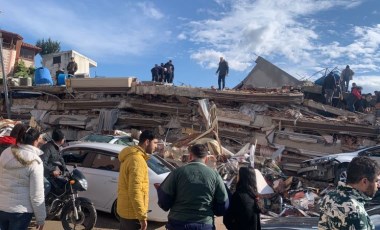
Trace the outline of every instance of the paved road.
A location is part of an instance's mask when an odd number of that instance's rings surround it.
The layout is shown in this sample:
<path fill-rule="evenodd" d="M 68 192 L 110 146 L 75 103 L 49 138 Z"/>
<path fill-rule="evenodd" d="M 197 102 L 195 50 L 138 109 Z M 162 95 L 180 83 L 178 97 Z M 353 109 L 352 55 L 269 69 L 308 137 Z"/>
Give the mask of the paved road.
<path fill-rule="evenodd" d="M 268 221 L 262 221 L 262 229 L 269 230 L 307 230 L 316 229 L 317 218 L 293 217 L 287 217 L 283 218 L 275 218 Z M 110 214 L 98 211 L 98 219 L 94 230 L 118 230 L 118 221 Z M 47 221 L 44 230 L 63 230 L 61 222 L 57 220 L 58 221 Z M 165 230 L 165 223 L 153 222 L 148 222 L 148 230 Z M 216 218 L 216 229 L 219 230 L 226 230 L 226 229 L 222 222 L 222 218 Z M 34 227 L 29 229 L 35 229 Z"/>

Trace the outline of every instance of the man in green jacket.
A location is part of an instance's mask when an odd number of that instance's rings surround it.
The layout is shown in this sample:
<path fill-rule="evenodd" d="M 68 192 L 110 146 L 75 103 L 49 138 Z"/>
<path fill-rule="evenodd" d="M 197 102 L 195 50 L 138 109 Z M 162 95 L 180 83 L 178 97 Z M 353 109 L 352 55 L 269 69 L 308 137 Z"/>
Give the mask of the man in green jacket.
<path fill-rule="evenodd" d="M 158 189 L 158 205 L 165 211 L 170 210 L 168 217 L 168 222 L 166 226 L 168 230 L 190 230 L 194 229 L 201 230 L 210 230 L 215 229 L 214 220 L 214 215 L 218 216 L 222 216 L 228 208 L 228 195 L 224 184 L 220 176 L 217 171 L 210 168 L 205 163 L 208 152 L 204 145 L 193 145 L 189 150 L 191 162 L 171 172 Z"/>
<path fill-rule="evenodd" d="M 364 207 L 365 202 L 371 200 L 375 195 L 379 186 L 380 172 L 380 168 L 377 162 L 366 156 L 360 156 L 354 158 L 350 163 L 347 170 L 347 180 L 345 185 L 338 185 L 337 189 L 327 194 L 322 200 L 320 217 L 318 225 L 318 230 L 340 230 L 344 229 L 369 230 L 374 230 L 375 228 Z"/>
<path fill-rule="evenodd" d="M 158 141 L 152 131 L 144 130 L 139 137 L 139 145 L 124 148 L 119 155 L 119 161 L 121 162 L 119 175 L 118 188 L 118 195 L 117 212 L 120 217 L 120 230 L 139 230 L 137 229 L 146 230 L 147 228 L 147 217 L 149 198 L 149 184 L 147 160 L 149 159 L 149 154 L 153 153 L 157 147 Z"/>

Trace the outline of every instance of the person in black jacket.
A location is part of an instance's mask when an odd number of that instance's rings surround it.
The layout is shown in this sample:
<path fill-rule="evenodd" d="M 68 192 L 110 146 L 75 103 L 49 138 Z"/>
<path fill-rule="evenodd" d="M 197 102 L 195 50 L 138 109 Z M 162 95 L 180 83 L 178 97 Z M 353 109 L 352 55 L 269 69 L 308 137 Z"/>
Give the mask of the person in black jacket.
<path fill-rule="evenodd" d="M 218 79 L 218 84 L 219 90 L 223 90 L 225 87 L 225 78 L 228 74 L 229 73 L 229 69 L 228 62 L 222 57 L 220 57 L 220 60 L 218 68 L 216 72 L 217 75 L 219 72 Z"/>
<path fill-rule="evenodd" d="M 250 167 L 241 167 L 239 170 L 238 181 L 236 186 L 236 190 L 232 197 L 230 201 L 230 205 L 223 219 L 224 224 L 228 230 L 261 230 L 260 215 L 260 209 L 257 203 L 257 194 L 256 177 L 254 168 Z"/>
<path fill-rule="evenodd" d="M 64 167 L 65 163 L 64 160 L 60 154 L 59 151 L 60 151 L 60 147 L 64 144 L 65 138 L 65 137 L 61 130 L 57 129 L 55 129 L 52 133 L 52 140 L 41 146 L 41 150 L 45 153 L 41 156 L 44 166 L 44 176 L 48 179 L 59 177 L 61 173 L 59 169 L 54 165 L 53 166 L 53 162 L 60 162 Z"/>
<path fill-rule="evenodd" d="M 323 89 L 326 100 L 326 104 L 331 105 L 332 105 L 332 100 L 334 93 L 336 89 L 336 81 L 334 77 L 333 72 L 330 72 L 325 78 L 323 84 Z"/>

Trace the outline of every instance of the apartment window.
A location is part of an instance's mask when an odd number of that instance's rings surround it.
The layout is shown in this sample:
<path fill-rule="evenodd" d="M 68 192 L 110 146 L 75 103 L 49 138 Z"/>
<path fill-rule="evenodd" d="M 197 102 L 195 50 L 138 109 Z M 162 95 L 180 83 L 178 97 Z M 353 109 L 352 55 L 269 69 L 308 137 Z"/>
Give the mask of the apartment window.
<path fill-rule="evenodd" d="M 61 56 L 56 56 L 58 57 L 53 57 L 53 64 L 60 64 L 61 62 Z"/>
<path fill-rule="evenodd" d="M 27 49 L 21 48 L 20 53 L 20 55 L 23 59 L 27 59 L 32 60 L 34 59 L 34 55 L 35 55 L 34 51 Z"/>

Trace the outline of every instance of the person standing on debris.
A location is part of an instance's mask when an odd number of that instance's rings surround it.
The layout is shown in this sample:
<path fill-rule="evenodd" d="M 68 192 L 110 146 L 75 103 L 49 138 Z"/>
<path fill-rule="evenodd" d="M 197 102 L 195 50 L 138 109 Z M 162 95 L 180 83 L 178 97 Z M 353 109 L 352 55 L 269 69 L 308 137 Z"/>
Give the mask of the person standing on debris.
<path fill-rule="evenodd" d="M 159 73 L 160 77 L 160 81 L 163 82 L 165 82 L 166 78 L 166 69 L 163 63 L 161 63 L 160 66 Z"/>
<path fill-rule="evenodd" d="M 219 216 L 223 216 L 229 204 L 226 188 L 218 172 L 208 167 L 205 163 L 208 152 L 204 145 L 197 144 L 189 147 L 190 159 L 191 162 L 184 166 L 178 168 L 171 172 L 161 184 L 157 190 L 158 196 L 158 205 L 165 211 L 170 210 L 166 227 L 169 230 L 189 229 L 206 230 L 210 230 L 215 229 L 214 222 L 214 215 Z"/>
<path fill-rule="evenodd" d="M 242 229 L 249 230 L 261 230 L 260 215 L 260 209 L 257 203 L 258 195 L 256 184 L 256 176 L 254 168 L 250 167 L 241 167 L 239 170 L 238 181 L 236 185 L 236 191 L 232 196 L 230 205 L 223 219 L 224 224 L 228 230 L 238 230 Z"/>
<path fill-rule="evenodd" d="M 78 70 L 78 66 L 76 62 L 75 61 L 74 57 L 71 57 L 66 69 L 67 69 L 69 75 L 73 75 L 70 77 L 74 76 L 75 72 Z"/>
<path fill-rule="evenodd" d="M 159 69 L 157 64 L 155 64 L 155 66 L 151 69 L 152 79 L 153 82 L 158 82 L 159 76 Z"/>
<path fill-rule="evenodd" d="M 357 229 L 358 230 L 374 230 L 375 228 L 371 220 L 364 207 L 365 203 L 373 198 L 378 190 L 380 177 L 380 168 L 377 162 L 366 156 L 360 156 L 354 158 L 349 164 L 347 170 L 347 179 L 346 184 L 337 185 L 338 187 L 323 197 L 320 210 L 320 216 L 318 226 L 319 230 Z"/>
<path fill-rule="evenodd" d="M 354 73 L 350 68 L 348 64 L 345 69 L 341 72 L 340 81 L 341 79 L 342 87 L 344 92 L 348 92 L 349 82 L 349 81 L 354 79 L 353 78 Z"/>
<path fill-rule="evenodd" d="M 0 159 L 0 229 L 5 230 L 27 230 L 33 216 L 35 216 L 37 229 L 42 230 L 44 226 L 46 215 L 43 178 L 43 164 L 39 156 L 43 153 L 37 146 L 42 139 L 39 132 L 35 129 L 23 125 L 20 129 L 16 140 L 17 144 L 7 149 L 1 154 Z"/>
<path fill-rule="evenodd" d="M 348 96 L 346 100 L 347 102 L 347 109 L 352 112 L 355 112 L 355 110 L 359 110 L 362 108 L 361 103 L 362 97 L 361 92 L 362 88 L 361 86 L 357 86 L 353 88 L 350 94 Z"/>
<path fill-rule="evenodd" d="M 166 76 L 166 78 L 168 83 L 173 83 L 174 75 L 174 65 L 172 64 L 172 60 L 170 60 L 165 64 L 165 68 L 167 69 Z"/>
<path fill-rule="evenodd" d="M 140 134 L 139 141 L 139 145 L 127 147 L 122 150 L 119 155 L 120 167 L 118 187 L 118 195 L 117 212 L 120 217 L 120 230 L 147 230 L 147 224 L 148 203 L 149 193 L 149 184 L 147 160 L 150 158 L 148 154 L 152 154 L 157 148 L 158 141 L 153 132 L 146 130 Z"/>
<path fill-rule="evenodd" d="M 228 62 L 222 57 L 220 57 L 220 60 L 218 68 L 216 72 L 217 75 L 219 72 L 218 79 L 218 84 L 219 90 L 223 90 L 225 87 L 225 77 L 228 76 L 229 70 Z"/>
<path fill-rule="evenodd" d="M 324 92 L 325 97 L 326 101 L 326 105 L 327 104 L 331 106 L 332 105 L 332 101 L 333 97 L 336 87 L 336 81 L 334 77 L 333 72 L 330 72 L 325 78 L 323 83 L 322 92 Z"/>

